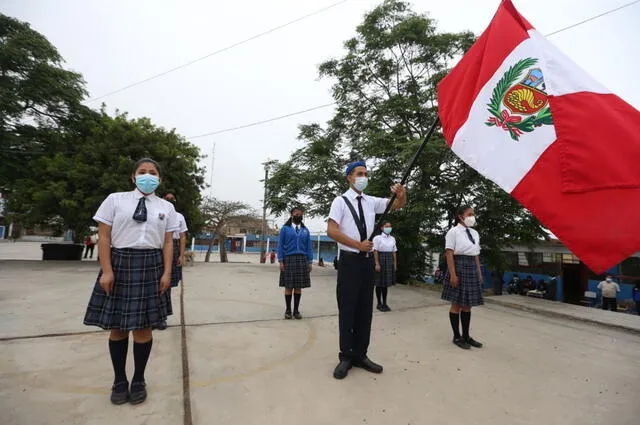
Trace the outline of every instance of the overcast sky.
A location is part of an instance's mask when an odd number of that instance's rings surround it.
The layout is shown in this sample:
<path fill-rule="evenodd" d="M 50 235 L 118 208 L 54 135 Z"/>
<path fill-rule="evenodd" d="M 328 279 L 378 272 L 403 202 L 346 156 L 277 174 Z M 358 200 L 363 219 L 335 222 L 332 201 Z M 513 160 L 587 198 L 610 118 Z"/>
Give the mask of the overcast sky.
<path fill-rule="evenodd" d="M 232 1 L 180 0 L 121 0 L 99 1 L 73 0 L 0 0 L 0 12 L 28 22 L 54 44 L 65 59 L 67 67 L 83 74 L 93 99 L 331 5 L 339 0 L 236 0 Z M 90 103 L 97 108 L 104 101 L 110 111 L 128 111 L 132 117 L 149 116 L 154 123 L 189 137 L 266 119 L 332 102 L 329 81 L 317 81 L 317 65 L 325 60 L 342 54 L 342 42 L 352 36 L 363 15 L 381 2 L 372 0 L 348 0 L 321 13 L 159 78 Z M 261 163 L 268 159 L 286 160 L 300 144 L 296 137 L 299 123 L 323 122 L 331 117 L 333 108 L 326 108 L 255 127 L 192 140 L 206 154 L 216 144 L 212 194 L 224 200 L 243 200 L 260 210 L 263 190 L 260 180 L 264 173 Z M 640 44 L 640 7 L 640 3 L 552 36 L 550 40 L 595 78 L 640 110 L 640 61 L 638 53 Z M 514 5 L 544 35 L 627 3 L 632 0 L 514 0 Z M 478 34 L 486 27 L 499 4 L 499 0 L 451 0 L 443 1 L 413 0 L 414 11 L 429 13 L 443 31 L 470 30 Z M 321 220 L 312 220 L 310 228 L 316 231 L 324 228 Z"/>

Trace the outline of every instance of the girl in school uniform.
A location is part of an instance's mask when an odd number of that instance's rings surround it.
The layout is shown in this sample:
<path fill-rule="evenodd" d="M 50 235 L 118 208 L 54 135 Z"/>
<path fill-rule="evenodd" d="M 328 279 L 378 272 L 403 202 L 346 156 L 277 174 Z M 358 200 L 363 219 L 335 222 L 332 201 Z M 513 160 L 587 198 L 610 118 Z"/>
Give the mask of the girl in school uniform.
<path fill-rule="evenodd" d="M 168 296 L 173 256 L 172 234 L 179 228 L 175 210 L 172 204 L 156 196 L 155 191 L 160 183 L 160 166 L 154 161 L 148 158 L 137 161 L 131 178 L 136 187 L 133 191 L 110 194 L 103 202 L 93 218 L 99 223 L 99 254 L 101 267 L 85 315 L 84 324 L 110 330 L 109 349 L 115 376 L 110 400 L 115 404 L 122 404 L 129 401 L 134 405 L 143 402 L 147 396 L 144 372 L 152 347 L 152 327 L 159 325 L 172 313 L 171 304 Z M 129 342 L 129 332 L 133 333 L 133 353 L 135 369 L 130 389 L 125 367 Z"/>
<path fill-rule="evenodd" d="M 444 274 L 444 285 L 441 299 L 452 302 L 449 314 L 450 321 L 453 331 L 453 343 L 464 350 L 472 347 L 481 348 L 482 344 L 474 340 L 469 333 L 472 307 L 484 304 L 482 293 L 482 285 L 483 281 L 480 264 L 480 238 L 478 232 L 472 228 L 476 223 L 473 209 L 467 206 L 458 209 L 456 216 L 457 225 L 447 232 L 445 240 L 445 253 L 447 265 Z M 460 321 L 462 325 L 462 334 L 460 334 Z"/>
<path fill-rule="evenodd" d="M 285 319 L 302 319 L 299 309 L 302 289 L 310 287 L 310 274 L 314 257 L 310 232 L 303 223 L 303 209 L 296 207 L 291 210 L 291 217 L 280 230 L 278 246 L 278 260 L 280 264 L 280 275 L 279 286 L 285 288 L 285 302 L 286 306 Z M 292 315 L 291 306 L 292 294 L 294 299 L 294 309 Z"/>
<path fill-rule="evenodd" d="M 395 285 L 396 280 L 397 262 L 397 249 L 395 237 L 391 236 L 392 229 L 391 222 L 387 221 L 381 227 L 381 234 L 373 238 L 373 243 L 375 266 L 375 282 L 377 302 L 377 310 L 387 312 L 391 310 L 387 303 L 387 295 L 389 287 Z"/>

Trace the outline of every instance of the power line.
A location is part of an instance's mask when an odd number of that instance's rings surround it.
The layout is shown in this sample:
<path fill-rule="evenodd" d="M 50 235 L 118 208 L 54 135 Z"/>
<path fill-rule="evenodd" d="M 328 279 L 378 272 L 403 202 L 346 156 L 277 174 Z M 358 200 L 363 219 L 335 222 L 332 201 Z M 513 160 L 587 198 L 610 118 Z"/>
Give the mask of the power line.
<path fill-rule="evenodd" d="M 234 131 L 267 123 L 292 116 L 302 114 L 311 111 L 335 105 L 337 103 L 333 102 L 333 103 L 326 104 L 280 116 L 235 127 L 228 128 L 207 133 L 187 138 L 189 140 Z M 640 2 L 640 0 L 635 0 L 635 1 L 607 11 L 570 25 L 554 31 L 544 36 L 549 37 L 559 33 L 576 27 L 615 12 L 638 3 Z"/>
<path fill-rule="evenodd" d="M 149 77 L 130 84 L 121 88 L 88 100 L 88 102 L 93 102 L 123 91 L 128 89 L 161 77 L 173 72 L 187 67 L 193 64 L 221 53 L 227 51 L 256 39 L 274 32 L 335 7 L 348 1 L 349 0 L 342 0 L 328 6 L 298 18 L 260 33 L 222 48 L 206 55 L 190 61 Z"/>
<path fill-rule="evenodd" d="M 598 15 L 593 16 L 584 20 L 571 25 L 552 32 L 545 35 L 548 37 L 559 33 L 576 27 L 599 18 L 626 8 L 634 5 L 640 2 L 640 0 L 636 0 L 631 2 L 610 10 L 604 12 Z"/>
<path fill-rule="evenodd" d="M 238 126 L 215 131 L 202 134 L 186 138 L 189 140 L 192 140 L 198 138 L 230 132 L 271 122 L 293 116 L 324 108 L 335 105 L 337 103 L 333 102 L 331 103 L 325 104 L 283 115 L 251 123 Z"/>

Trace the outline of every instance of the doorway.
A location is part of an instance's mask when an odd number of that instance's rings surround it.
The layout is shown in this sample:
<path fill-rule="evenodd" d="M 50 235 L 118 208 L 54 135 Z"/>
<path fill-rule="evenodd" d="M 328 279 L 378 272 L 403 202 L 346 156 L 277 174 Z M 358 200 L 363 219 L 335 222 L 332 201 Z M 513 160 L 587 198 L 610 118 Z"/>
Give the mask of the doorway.
<path fill-rule="evenodd" d="M 564 292 L 564 302 L 571 304 L 580 305 L 584 295 L 584 293 L 587 289 L 587 271 L 585 266 L 581 263 L 577 264 L 562 264 L 562 273 Z"/>

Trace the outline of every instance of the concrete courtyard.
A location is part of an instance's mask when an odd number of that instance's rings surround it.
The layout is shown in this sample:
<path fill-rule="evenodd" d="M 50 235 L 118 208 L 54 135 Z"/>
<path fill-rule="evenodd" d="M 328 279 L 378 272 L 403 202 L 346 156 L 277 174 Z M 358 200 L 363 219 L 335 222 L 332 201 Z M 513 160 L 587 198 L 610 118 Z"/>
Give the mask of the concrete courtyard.
<path fill-rule="evenodd" d="M 439 300 L 438 294 L 422 288 L 396 286 L 389 291 L 390 313 L 375 313 L 370 357 L 385 366 L 384 373 L 376 376 L 355 368 L 344 381 L 336 381 L 331 374 L 337 360 L 337 312 L 335 298 L 335 272 L 332 267 L 313 269 L 312 288 L 304 291 L 301 307 L 303 321 L 285 321 L 282 291 L 277 286 L 277 266 L 257 264 L 247 256 L 231 259 L 250 263 L 201 263 L 185 268 L 185 286 L 173 291 L 174 313 L 168 330 L 154 333 L 154 346 L 147 372 L 149 399 L 140 406 L 112 406 L 109 401 L 112 371 L 107 348 L 107 333 L 82 325 L 83 314 L 99 266 L 93 260 L 67 264 L 15 259 L 38 259 L 39 245 L 0 244 L 0 421 L 1 425 L 78 424 L 224 424 L 245 425 L 334 424 L 401 425 L 408 424 L 541 425 L 628 425 L 640 423 L 640 331 L 640 317 L 626 315 L 624 325 L 613 329 L 606 324 L 620 319 L 613 313 L 584 308 L 598 320 L 587 321 L 522 310 L 496 301 L 473 311 L 472 334 L 486 344 L 484 349 L 463 351 L 452 345 L 446 305 Z M 130 353 L 127 368 L 131 376 L 134 362 Z M 179 308 L 182 294 L 185 311 Z"/>

